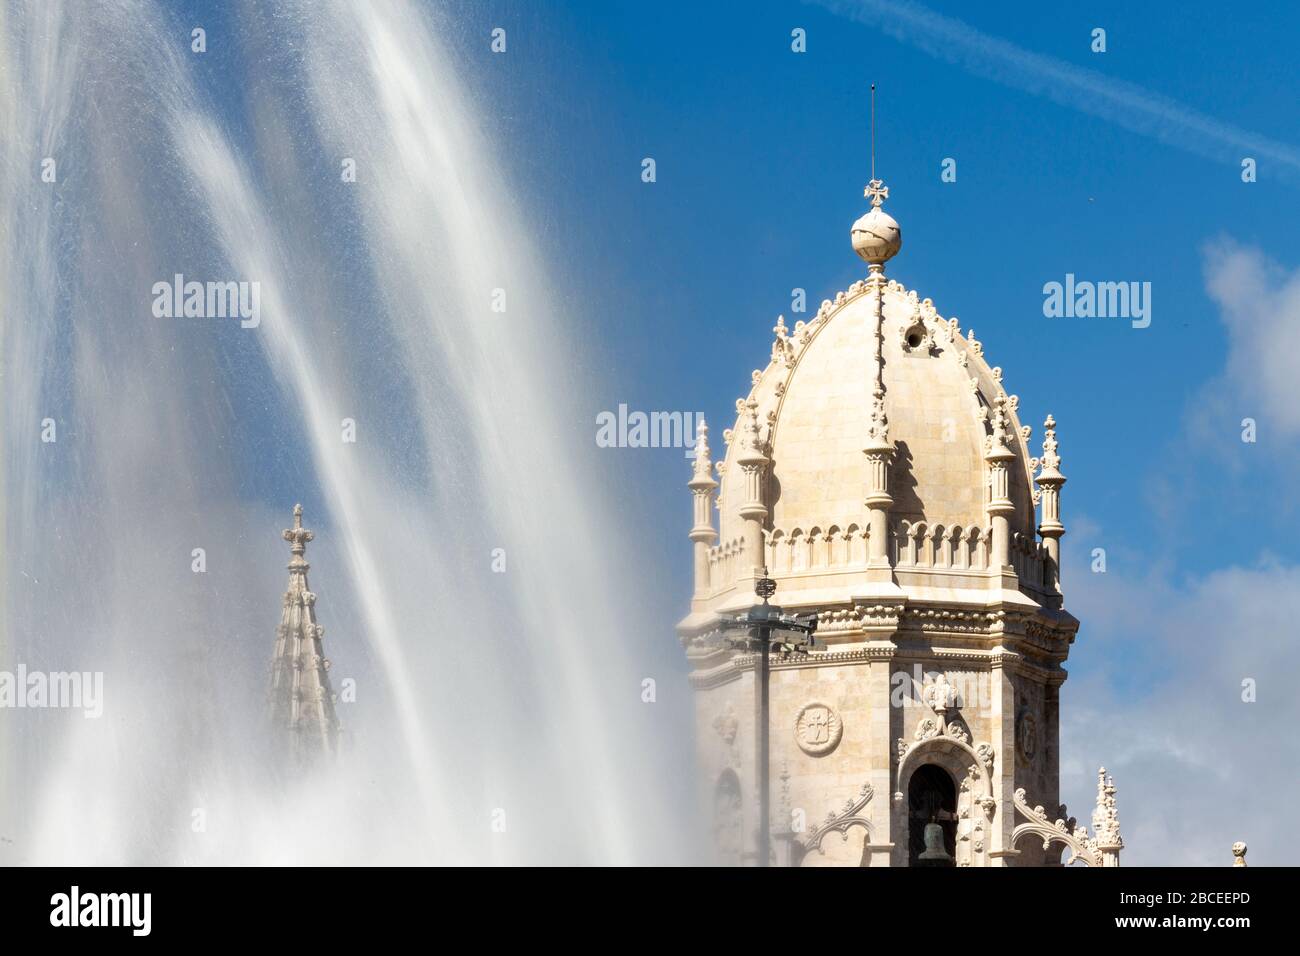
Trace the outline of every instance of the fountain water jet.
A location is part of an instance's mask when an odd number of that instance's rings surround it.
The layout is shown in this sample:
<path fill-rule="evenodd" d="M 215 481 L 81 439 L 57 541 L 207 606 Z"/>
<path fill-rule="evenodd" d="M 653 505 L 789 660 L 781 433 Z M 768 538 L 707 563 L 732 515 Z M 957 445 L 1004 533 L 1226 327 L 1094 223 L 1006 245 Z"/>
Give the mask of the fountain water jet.
<path fill-rule="evenodd" d="M 3 277 L 8 636 L 0 661 L 105 672 L 106 717 L 98 722 L 53 712 L 6 723 L 4 758 L 20 770 L 0 809 L 15 862 L 622 862 L 676 859 L 689 832 L 676 791 L 637 694 L 649 641 L 629 619 L 628 542 L 585 462 L 595 451 L 588 419 L 567 403 L 576 379 L 549 292 L 443 39 L 449 25 L 406 3 L 251 5 L 210 30 L 255 66 L 237 91 L 214 86 L 179 38 L 189 34 L 160 4 L 119 0 L 91 9 L 33 2 L 0 14 L 4 140 Z M 353 749 L 342 768 L 286 781 L 265 768 L 260 699 L 282 584 L 277 533 L 298 494 L 318 502 L 312 573 L 329 654 L 358 682 L 358 704 L 342 710 Z M 175 274 L 260 283 L 262 323 L 255 329 L 151 316 L 152 285 Z M 54 189 L 29 175 L 53 154 L 63 175 Z M 42 446 L 32 427 L 47 416 L 59 422 L 59 441 Z M 340 158 L 356 159 L 357 183 L 339 182 Z M 507 289 L 509 312 L 487 308 L 494 289 Z M 505 549 L 507 573 L 491 573 L 492 549 Z M 205 548 L 207 571 L 191 571 L 192 548 Z M 357 423 L 358 442 L 340 440 L 342 419 Z"/>

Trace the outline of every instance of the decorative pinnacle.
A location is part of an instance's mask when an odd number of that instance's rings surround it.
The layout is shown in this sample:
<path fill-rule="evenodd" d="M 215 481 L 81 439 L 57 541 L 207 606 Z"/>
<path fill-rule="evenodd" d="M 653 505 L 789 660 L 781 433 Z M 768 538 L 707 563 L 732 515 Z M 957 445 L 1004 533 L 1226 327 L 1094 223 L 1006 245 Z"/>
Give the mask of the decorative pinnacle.
<path fill-rule="evenodd" d="M 882 206 L 884 200 L 889 197 L 889 190 L 880 179 L 873 178 L 864 190 L 864 197 L 870 197 L 872 207 L 878 208 Z"/>
<path fill-rule="evenodd" d="M 690 486 L 695 487 L 716 487 L 717 482 L 712 479 L 710 473 L 712 465 L 708 440 L 708 426 L 702 414 L 698 419 L 693 476 Z"/>
<path fill-rule="evenodd" d="M 1041 473 L 1035 480 L 1040 484 L 1055 484 L 1059 485 L 1065 483 L 1065 477 L 1059 470 L 1061 459 L 1057 452 L 1058 444 L 1056 437 L 1056 422 L 1053 416 L 1049 414 L 1044 424 L 1043 454 L 1041 460 Z"/>
<path fill-rule="evenodd" d="M 1108 776 L 1103 766 L 1098 773 L 1098 789 L 1097 804 L 1093 814 L 1093 824 L 1096 841 L 1100 847 L 1119 849 L 1123 846 L 1115 797 L 1116 789 L 1113 778 Z"/>
<path fill-rule="evenodd" d="M 291 566 L 306 565 L 304 557 L 306 544 L 314 539 L 314 532 L 303 528 L 302 523 L 303 508 L 300 504 L 296 504 L 293 511 L 294 525 L 292 529 L 282 530 L 282 538 L 291 543 L 291 552 L 293 556 L 291 560 Z"/>
<path fill-rule="evenodd" d="M 736 459 L 742 467 L 754 467 L 764 464 L 767 460 L 763 448 L 758 419 L 758 401 L 751 395 L 750 399 L 738 401 L 738 411 L 741 417 L 740 452 Z"/>
<path fill-rule="evenodd" d="M 1007 395 L 1003 392 L 998 392 L 993 401 L 993 413 L 990 421 L 992 433 L 988 438 L 988 449 L 985 456 L 986 461 L 1008 461 L 1016 457 L 1007 446 L 1008 435 Z"/>

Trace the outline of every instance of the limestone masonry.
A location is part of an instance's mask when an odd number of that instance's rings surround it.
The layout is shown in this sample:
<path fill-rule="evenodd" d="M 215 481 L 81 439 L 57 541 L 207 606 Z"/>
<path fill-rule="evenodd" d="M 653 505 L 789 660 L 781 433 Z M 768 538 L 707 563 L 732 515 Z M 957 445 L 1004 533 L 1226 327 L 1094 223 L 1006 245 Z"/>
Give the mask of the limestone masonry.
<path fill-rule="evenodd" d="M 885 277 L 883 265 L 901 249 L 900 227 L 881 207 L 889 191 L 875 178 L 867 190 L 873 208 L 851 227 L 852 247 L 869 265 L 869 274 L 791 328 L 778 318 L 769 363 L 752 374 L 748 394 L 736 403 L 736 423 L 724 433 L 725 455 L 714 467 L 704 428 L 689 485 L 694 499 L 694 597 L 677 630 L 691 662 L 697 705 L 698 760 L 722 862 L 756 863 L 756 655 L 718 641 L 719 622 L 754 605 L 755 581 L 767 575 L 779 583 L 775 602 L 788 611 L 818 616 L 817 650 L 773 657 L 770 685 L 773 863 L 793 865 L 1118 865 L 1121 841 L 1112 781 L 1101 770 L 1091 830 L 1069 818 L 1059 799 L 1059 697 L 1067 655 L 1080 623 L 1064 609 L 1059 568 L 1063 476 L 1053 418 L 1045 422 L 1040 456 L 1030 452 L 1031 429 L 1017 418 L 1018 399 L 1004 389 L 1002 369 L 989 364 L 975 335 L 937 313 L 931 301 Z"/>

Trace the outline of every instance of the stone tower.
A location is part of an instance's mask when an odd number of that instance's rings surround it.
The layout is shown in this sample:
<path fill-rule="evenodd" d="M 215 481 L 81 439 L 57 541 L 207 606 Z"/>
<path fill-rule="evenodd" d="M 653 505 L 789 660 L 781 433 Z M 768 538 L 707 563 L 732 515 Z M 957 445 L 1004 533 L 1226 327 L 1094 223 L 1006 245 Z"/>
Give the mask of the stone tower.
<path fill-rule="evenodd" d="M 715 473 L 704 428 L 689 485 L 693 498 L 694 596 L 678 631 L 692 666 L 697 712 L 698 762 L 721 859 L 731 863 L 756 863 L 760 787 L 770 787 L 774 863 L 813 865 L 1054 865 L 1063 861 L 1114 866 L 1121 846 L 1112 780 L 1102 775 L 1093 835 L 1068 816 L 1059 801 L 1059 696 L 1065 660 L 1080 623 L 1063 608 L 1059 563 L 1061 474 L 1054 420 L 1047 418 L 1041 458 L 1030 453 L 1031 428 L 1018 419 L 1018 402 L 972 332 L 939 315 L 931 301 L 885 277 L 884 266 L 902 247 L 899 225 L 881 207 L 889 191 L 874 178 L 866 190 L 873 207 L 851 227 L 852 248 L 869 266 L 868 274 L 790 328 L 778 317 L 769 363 L 753 372 Z M 777 602 L 789 612 L 817 615 L 819 646 L 808 654 L 775 656 L 769 681 L 771 780 L 757 780 L 756 655 L 719 641 L 719 621 L 753 605 L 755 581 L 766 574 L 778 583 Z"/>
<path fill-rule="evenodd" d="M 322 641 L 324 628 L 316 623 L 315 608 L 316 595 L 309 590 L 307 575 L 310 566 L 305 559 L 305 547 L 314 537 L 314 533 L 302 527 L 303 510 L 300 504 L 295 506 L 293 527 L 282 532 L 283 538 L 291 544 L 288 587 L 283 597 L 283 608 L 272 662 L 269 701 L 273 732 L 280 738 L 285 755 L 292 764 L 302 766 L 323 758 L 337 757 L 339 750 L 339 729 L 328 674 L 331 662 L 324 657 Z"/>

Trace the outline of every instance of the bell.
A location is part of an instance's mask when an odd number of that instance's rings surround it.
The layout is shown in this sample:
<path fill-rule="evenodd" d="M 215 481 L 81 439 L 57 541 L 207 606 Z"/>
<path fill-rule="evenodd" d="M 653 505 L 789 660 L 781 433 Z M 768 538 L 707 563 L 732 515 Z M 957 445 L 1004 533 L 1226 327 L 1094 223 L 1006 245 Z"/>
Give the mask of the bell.
<path fill-rule="evenodd" d="M 918 860 L 949 862 L 953 859 L 947 852 L 944 845 L 944 835 L 942 826 L 933 820 L 925 826 L 923 833 L 924 851 L 919 855 Z"/>

